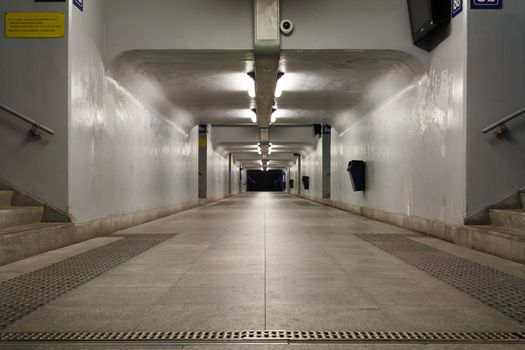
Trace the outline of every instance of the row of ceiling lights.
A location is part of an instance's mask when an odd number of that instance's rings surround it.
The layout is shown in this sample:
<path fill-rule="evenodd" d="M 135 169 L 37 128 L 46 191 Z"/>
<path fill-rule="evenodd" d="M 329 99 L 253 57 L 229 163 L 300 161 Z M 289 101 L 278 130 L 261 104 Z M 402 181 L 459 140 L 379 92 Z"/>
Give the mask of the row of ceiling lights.
<path fill-rule="evenodd" d="M 255 74 L 253 71 L 246 74 L 251 78 L 248 88 L 248 93 L 249 97 L 253 99 L 256 98 L 255 79 Z M 283 83 L 281 78 L 284 76 L 285 72 L 279 72 L 277 78 L 277 82 L 275 91 L 274 96 L 276 98 L 280 98 L 283 93 Z M 256 110 L 252 108 L 253 115 L 251 116 L 251 120 L 253 123 L 257 123 L 257 119 Z M 271 119 L 271 123 L 276 123 L 276 117 L 274 113 L 277 109 L 277 105 L 275 105 L 272 114 Z"/>

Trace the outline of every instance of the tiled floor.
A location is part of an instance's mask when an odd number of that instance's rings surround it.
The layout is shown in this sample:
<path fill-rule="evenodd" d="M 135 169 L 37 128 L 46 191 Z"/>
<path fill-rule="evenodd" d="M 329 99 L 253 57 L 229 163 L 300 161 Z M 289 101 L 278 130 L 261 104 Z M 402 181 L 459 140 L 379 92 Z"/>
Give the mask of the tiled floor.
<path fill-rule="evenodd" d="M 353 233 L 381 233 L 404 234 L 412 232 L 320 205 L 301 205 L 309 202 L 284 194 L 243 194 L 227 201 L 209 205 L 126 230 L 119 233 L 177 233 L 170 239 L 37 310 L 4 331 L 9 332 L 209 331 L 257 329 L 383 331 L 472 332 L 525 331 L 525 325 L 520 324 L 452 287 L 357 237 Z M 0 281 L 25 273 L 65 258 L 110 242 L 116 238 L 108 237 L 96 239 L 18 262 L 0 268 Z M 423 243 L 525 279 L 525 266 L 429 238 L 413 238 Z M 317 345 L 312 347 L 294 346 L 290 349 L 322 348 L 328 349 L 485 349 L 481 346 L 411 346 Z M 486 349 L 519 349 L 524 345 L 490 345 Z M 204 346 L 190 349 L 241 349 L 245 347 L 224 347 Z M 260 345 L 249 348 L 278 350 L 285 347 Z M 62 349 L 57 344 L 37 349 Z M 126 346 L 106 348 L 136 349 Z"/>

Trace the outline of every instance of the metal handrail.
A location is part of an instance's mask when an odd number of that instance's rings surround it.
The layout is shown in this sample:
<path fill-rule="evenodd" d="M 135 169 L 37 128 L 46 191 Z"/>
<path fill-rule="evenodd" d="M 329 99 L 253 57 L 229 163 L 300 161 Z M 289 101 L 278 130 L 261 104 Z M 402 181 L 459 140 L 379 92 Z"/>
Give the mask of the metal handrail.
<path fill-rule="evenodd" d="M 46 126 L 41 124 L 30 118 L 6 106 L 2 104 L 0 104 L 0 109 L 1 109 L 16 117 L 25 122 L 31 125 L 32 127 L 30 131 L 30 134 L 35 137 L 39 137 L 41 136 L 39 131 L 41 130 L 51 135 L 52 135 L 56 134 L 54 130 Z"/>
<path fill-rule="evenodd" d="M 507 130 L 506 123 L 523 114 L 525 114 L 525 107 L 509 115 L 497 122 L 487 127 L 482 130 L 482 133 L 485 134 L 491 131 L 495 131 L 494 132 L 498 138 L 501 138 L 506 134 Z"/>

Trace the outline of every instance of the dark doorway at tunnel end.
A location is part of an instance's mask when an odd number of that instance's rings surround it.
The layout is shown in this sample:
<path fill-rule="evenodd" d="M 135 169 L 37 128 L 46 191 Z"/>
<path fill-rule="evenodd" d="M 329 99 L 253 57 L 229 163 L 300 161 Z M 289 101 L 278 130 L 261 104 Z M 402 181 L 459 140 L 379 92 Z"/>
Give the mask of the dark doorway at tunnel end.
<path fill-rule="evenodd" d="M 265 171 L 261 170 L 248 170 L 247 175 L 247 192 L 281 192 L 285 191 L 286 187 L 286 178 L 284 170 L 269 170 Z"/>

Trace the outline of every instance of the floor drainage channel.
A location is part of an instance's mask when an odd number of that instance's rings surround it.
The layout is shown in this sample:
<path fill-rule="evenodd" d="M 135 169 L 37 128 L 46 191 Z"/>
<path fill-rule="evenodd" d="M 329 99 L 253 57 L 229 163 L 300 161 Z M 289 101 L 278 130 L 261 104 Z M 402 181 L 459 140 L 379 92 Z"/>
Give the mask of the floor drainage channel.
<path fill-rule="evenodd" d="M 403 260 L 458 289 L 468 294 L 482 303 L 497 310 L 512 319 L 525 325 L 525 280 L 494 269 L 448 253 L 410 239 L 403 235 L 387 234 L 356 234 L 356 236 L 373 244 L 379 248 Z"/>
<path fill-rule="evenodd" d="M 224 343 L 228 344 L 243 343 L 366 343 L 389 343 L 470 344 L 503 343 L 525 343 L 525 333 L 515 332 L 502 333 L 420 332 L 339 332 L 295 331 L 247 330 L 249 331 L 225 332 L 159 332 L 81 333 L 0 333 L 0 344 L 5 343 L 54 343 L 58 342 L 67 343 L 135 343 L 146 344 L 151 343 L 190 344 Z"/>
<path fill-rule="evenodd" d="M 0 283 L 0 331 L 53 300 L 91 280 L 132 258 L 174 236 L 174 234 L 131 234 L 129 235 L 115 235 L 111 237 L 123 237 L 121 239 L 100 247 L 96 248 L 45 267 Z"/>

